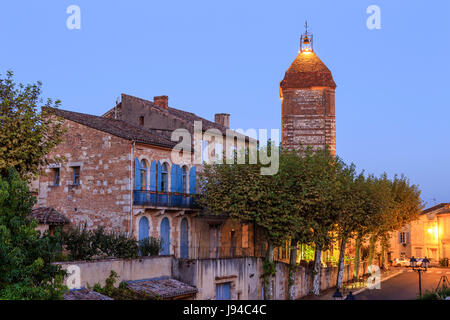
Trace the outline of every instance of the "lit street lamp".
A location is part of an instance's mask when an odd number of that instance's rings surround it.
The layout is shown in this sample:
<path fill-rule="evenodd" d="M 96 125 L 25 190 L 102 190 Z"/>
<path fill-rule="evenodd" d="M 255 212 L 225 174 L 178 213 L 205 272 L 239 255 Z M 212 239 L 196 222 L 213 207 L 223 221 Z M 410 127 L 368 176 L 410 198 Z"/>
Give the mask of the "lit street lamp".
<path fill-rule="evenodd" d="M 420 298 L 422 298 L 421 279 L 421 274 L 422 272 L 426 272 L 429 266 L 429 261 L 426 257 L 422 260 L 422 264 L 419 266 L 417 266 L 417 261 L 413 256 L 410 261 L 410 265 L 413 269 L 413 270 L 418 272 L 419 276 L 419 292 Z"/>

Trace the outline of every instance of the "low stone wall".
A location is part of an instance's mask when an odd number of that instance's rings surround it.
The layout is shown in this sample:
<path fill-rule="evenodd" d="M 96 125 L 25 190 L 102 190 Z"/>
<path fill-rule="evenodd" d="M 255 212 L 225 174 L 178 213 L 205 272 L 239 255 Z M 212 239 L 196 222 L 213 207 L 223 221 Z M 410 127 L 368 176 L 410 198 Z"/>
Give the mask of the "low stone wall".
<path fill-rule="evenodd" d="M 113 269 L 119 276 L 117 284 L 123 281 L 147 279 L 165 277 L 172 277 L 172 256 L 156 256 L 154 257 L 148 257 L 137 259 L 123 260 L 125 259 L 114 259 L 91 261 L 83 261 L 63 262 L 55 263 L 60 265 L 71 273 L 67 280 L 71 282 L 66 284 L 71 288 L 86 287 L 89 283 L 90 287 L 97 283 L 105 285 L 105 280 Z"/>
<path fill-rule="evenodd" d="M 232 300 L 261 300 L 263 296 L 263 259 L 250 257 L 244 258 L 204 259 L 180 260 L 168 255 L 127 260 L 117 259 L 93 261 L 79 261 L 58 263 L 72 274 L 67 280 L 67 285 L 71 288 L 86 287 L 89 283 L 90 287 L 97 283 L 104 285 L 107 278 L 113 269 L 119 276 L 117 284 L 123 281 L 170 277 L 199 288 L 196 299 L 201 300 L 216 300 L 216 286 L 225 283 L 230 283 L 230 295 Z M 288 299 L 288 287 L 289 265 L 281 262 L 276 262 L 276 273 L 273 279 L 273 299 L 282 300 Z M 295 300 L 310 294 L 311 289 L 312 277 L 311 270 L 299 265 L 296 271 L 294 282 Z M 325 290 L 336 286 L 337 267 L 321 268 L 320 289 Z M 344 266 L 343 282 L 345 282 L 353 278 L 354 265 L 349 264 Z M 366 263 L 360 263 L 360 276 L 364 273 L 367 267 Z"/>

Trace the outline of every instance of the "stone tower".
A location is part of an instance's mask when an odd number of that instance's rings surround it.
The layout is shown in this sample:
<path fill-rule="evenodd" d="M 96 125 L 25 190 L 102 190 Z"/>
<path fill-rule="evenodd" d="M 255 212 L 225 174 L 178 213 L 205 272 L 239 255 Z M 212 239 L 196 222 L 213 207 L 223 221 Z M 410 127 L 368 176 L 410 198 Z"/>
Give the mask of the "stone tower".
<path fill-rule="evenodd" d="M 287 71 L 284 78 L 280 84 L 280 93 L 282 104 L 282 146 L 290 150 L 298 148 L 301 143 L 304 146 L 311 146 L 315 149 L 319 148 L 323 148 L 328 145 L 332 153 L 336 155 L 335 114 L 335 93 L 336 85 L 330 71 L 314 52 L 313 45 L 313 36 L 307 31 L 301 36 L 300 47 L 300 52 Z"/>

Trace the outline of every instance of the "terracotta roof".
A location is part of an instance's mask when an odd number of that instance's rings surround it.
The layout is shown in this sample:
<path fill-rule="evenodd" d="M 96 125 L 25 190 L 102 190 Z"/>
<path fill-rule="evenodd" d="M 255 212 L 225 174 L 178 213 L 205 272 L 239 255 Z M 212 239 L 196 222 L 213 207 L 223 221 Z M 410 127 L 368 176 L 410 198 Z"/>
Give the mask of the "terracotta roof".
<path fill-rule="evenodd" d="M 54 113 L 58 116 L 68 120 L 73 121 L 91 128 L 99 130 L 113 135 L 122 138 L 156 146 L 161 146 L 171 148 L 177 144 L 161 134 L 156 134 L 150 131 L 135 126 L 124 121 L 103 117 L 81 113 L 58 109 L 50 108 L 56 112 Z"/>
<path fill-rule="evenodd" d="M 157 112 L 170 118 L 178 120 L 186 124 L 186 127 L 193 130 L 194 121 L 201 121 L 203 131 L 210 129 L 217 129 L 225 135 L 228 128 L 217 123 L 206 119 L 199 116 L 193 113 L 185 111 L 171 107 L 166 108 L 159 106 L 148 100 L 140 98 L 125 94 L 122 94 L 122 103 L 128 102 L 141 104 L 146 106 Z M 103 117 L 108 117 L 114 112 L 114 108 L 112 108 L 103 115 Z M 159 129 L 145 129 L 148 130 L 161 130 Z M 248 141 L 249 137 L 246 137 L 247 142 Z M 235 133 L 239 136 L 242 134 Z M 257 140 L 251 139 L 255 142 Z"/>
<path fill-rule="evenodd" d="M 336 85 L 330 71 L 326 66 L 314 52 L 304 53 L 299 53 L 299 54 L 286 72 L 284 78 L 280 84 L 281 88 L 300 88 L 323 87 L 327 87 L 335 89 Z"/>
<path fill-rule="evenodd" d="M 67 293 L 64 296 L 64 300 L 113 300 L 113 299 L 109 297 L 94 291 L 90 290 L 86 288 L 83 288 L 79 289 L 75 289 L 71 290 Z"/>
<path fill-rule="evenodd" d="M 422 210 L 422 214 L 426 214 L 441 209 L 439 213 L 450 213 L 450 203 L 443 203 L 436 205 L 423 211 Z"/>
<path fill-rule="evenodd" d="M 164 299 L 170 299 L 182 296 L 189 295 L 193 295 L 197 293 L 198 289 L 194 287 L 177 280 L 176 279 L 165 279 L 154 279 L 131 281 L 127 282 L 129 289 L 137 291 L 143 291 L 148 294 L 157 297 Z"/>
<path fill-rule="evenodd" d="M 32 217 L 38 220 L 40 224 L 44 224 L 52 226 L 68 224 L 71 221 L 68 219 L 62 214 L 53 208 L 49 207 L 41 207 L 32 210 L 31 217 Z"/>

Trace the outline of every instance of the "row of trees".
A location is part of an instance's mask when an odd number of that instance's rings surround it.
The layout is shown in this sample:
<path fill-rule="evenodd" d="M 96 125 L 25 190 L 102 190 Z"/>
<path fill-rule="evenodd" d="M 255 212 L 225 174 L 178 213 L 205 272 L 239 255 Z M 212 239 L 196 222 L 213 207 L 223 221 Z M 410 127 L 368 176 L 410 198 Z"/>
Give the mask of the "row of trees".
<path fill-rule="evenodd" d="M 385 173 L 379 177 L 357 172 L 353 164 L 348 165 L 341 159 L 332 155 L 328 148 L 314 151 L 310 148 L 301 148 L 300 152 L 280 151 L 279 172 L 272 176 L 259 174 L 262 164 L 214 164 L 206 165 L 200 177 L 201 188 L 200 203 L 210 211 L 219 214 L 227 214 L 230 218 L 243 223 L 254 223 L 264 231 L 268 248 L 266 257 L 264 278 L 266 299 L 271 299 L 273 290 L 270 279 L 274 274 L 274 247 L 281 246 L 287 241 L 291 242 L 290 294 L 293 298 L 293 279 L 295 271 L 297 244 L 312 244 L 315 248 L 313 275 L 313 294 L 319 294 L 321 254 L 338 240 L 340 244 L 337 287 L 342 287 L 343 270 L 345 249 L 350 239 L 356 239 L 356 254 L 355 258 L 356 270 L 359 269 L 361 244 L 366 238 L 370 238 L 369 265 L 372 264 L 377 240 L 381 240 L 383 250 L 386 250 L 390 232 L 395 230 L 416 218 L 421 209 L 420 191 L 416 185 L 411 185 L 406 177 L 400 176 L 389 179 Z"/>

